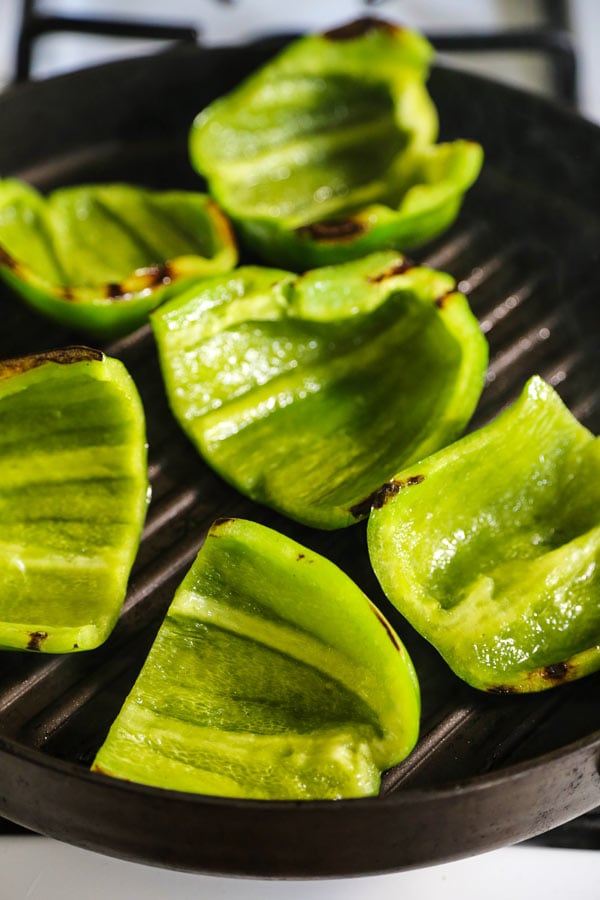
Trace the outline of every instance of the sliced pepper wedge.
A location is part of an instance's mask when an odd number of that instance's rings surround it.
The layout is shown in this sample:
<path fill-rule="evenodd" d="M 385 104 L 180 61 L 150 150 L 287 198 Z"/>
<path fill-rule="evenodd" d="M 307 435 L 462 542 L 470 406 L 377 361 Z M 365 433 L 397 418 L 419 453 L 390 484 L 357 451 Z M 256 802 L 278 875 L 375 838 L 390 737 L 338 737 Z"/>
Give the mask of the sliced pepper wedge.
<path fill-rule="evenodd" d="M 460 435 L 470 417 L 482 390 L 488 347 L 466 300 L 449 275 L 413 265 L 389 250 L 335 267 L 324 267 L 299 276 L 280 270 L 244 266 L 231 274 L 207 279 L 170 300 L 151 316 L 170 405 L 180 424 L 211 466 L 244 494 L 306 524 L 322 528 L 346 527 L 369 514 L 369 495 L 403 465 L 427 455 Z"/>
<path fill-rule="evenodd" d="M 585 675 L 600 668 L 600 442 L 572 416 L 553 389 L 537 376 L 529 381 L 519 399 L 493 422 L 396 476 L 381 492 L 367 529 L 372 566 L 391 602 L 437 649 L 457 675 L 476 688 L 496 692 L 536 692 Z"/>
<path fill-rule="evenodd" d="M 121 608 L 147 508 L 148 494 L 144 414 L 137 389 L 122 363 L 87 347 L 73 347 L 0 362 L 0 648 L 58 653 L 90 649 L 102 643 L 113 628 Z"/>
<path fill-rule="evenodd" d="M 237 252 L 229 223 L 213 201 L 203 194 L 181 191 L 158 192 L 122 184 L 77 186 L 58 189 L 46 198 L 25 182 L 9 179 L 0 182 L 0 276 L 34 308 L 66 325 L 100 337 L 113 337 L 124 334 L 146 322 L 148 313 L 166 297 L 172 286 L 192 277 L 228 270 L 237 263 Z"/>
<path fill-rule="evenodd" d="M 357 586 L 334 564 L 279 533 L 247 520 L 228 519 L 215 522 L 199 555 L 179 587 L 140 674 L 92 765 L 95 771 L 136 782 L 182 791 L 261 799 L 331 799 L 377 794 L 381 773 L 408 755 L 419 736 L 420 692 L 413 664 L 395 632 Z"/>
<path fill-rule="evenodd" d="M 193 166 L 207 179 L 211 193 L 234 220 L 247 244 L 267 262 L 297 270 L 345 261 L 382 249 L 408 250 L 443 231 L 456 218 L 465 192 L 477 178 L 482 164 L 482 147 L 470 141 L 436 144 L 437 113 L 425 85 L 433 47 L 420 34 L 381 20 L 364 19 L 333 31 L 301 38 L 225 96 L 218 99 L 197 115 L 190 132 L 190 155 Z"/>

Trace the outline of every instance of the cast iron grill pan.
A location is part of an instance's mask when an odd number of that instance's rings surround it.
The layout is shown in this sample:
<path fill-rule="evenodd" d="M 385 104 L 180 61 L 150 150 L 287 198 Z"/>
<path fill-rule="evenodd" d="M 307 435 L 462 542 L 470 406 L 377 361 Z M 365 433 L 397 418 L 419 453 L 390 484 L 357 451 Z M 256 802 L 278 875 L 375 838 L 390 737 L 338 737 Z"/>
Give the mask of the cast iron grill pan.
<path fill-rule="evenodd" d="M 153 500 L 123 613 L 110 641 L 94 652 L 60 657 L 0 652 L 0 814 L 15 824 L 97 851 L 135 861 L 192 871 L 256 876 L 325 877 L 393 871 L 454 859 L 544 834 L 600 806 L 600 676 L 595 676 L 533 696 L 482 695 L 457 680 L 431 647 L 412 631 L 382 596 L 368 562 L 364 523 L 340 532 L 325 533 L 302 527 L 243 498 L 207 468 L 177 427 L 167 407 L 151 331 L 148 327 L 103 348 L 124 361 L 138 384 L 147 414 Z M 269 524 L 339 563 L 384 610 L 406 643 L 419 673 L 423 696 L 422 737 L 412 756 L 385 776 L 381 796 L 363 800 L 309 803 L 241 801 L 156 790 L 89 773 L 88 767 L 135 678 L 174 591 L 197 552 L 212 521 L 222 515 L 239 515 Z M 460 72 L 437 67 L 429 84 L 441 114 L 442 138 L 467 137 L 483 143 L 487 163 L 454 228 L 413 257 L 453 273 L 468 296 L 492 347 L 488 381 L 471 428 L 483 424 L 517 396 L 527 378 L 537 372 L 554 385 L 581 421 L 597 433 L 600 425 L 599 355 L 600 131 L 590 124 L 539 99 Z M 184 49 L 150 58 L 115 63 L 23 87 L 0 97 L 0 175 L 24 177 L 43 189 L 87 181 L 129 180 L 155 187 L 203 187 L 187 162 L 187 133 L 194 114 L 271 54 L 272 43 L 234 49 Z M 86 341 L 85 337 L 42 320 L 3 289 L 1 295 L 0 354 L 5 357 Z"/>

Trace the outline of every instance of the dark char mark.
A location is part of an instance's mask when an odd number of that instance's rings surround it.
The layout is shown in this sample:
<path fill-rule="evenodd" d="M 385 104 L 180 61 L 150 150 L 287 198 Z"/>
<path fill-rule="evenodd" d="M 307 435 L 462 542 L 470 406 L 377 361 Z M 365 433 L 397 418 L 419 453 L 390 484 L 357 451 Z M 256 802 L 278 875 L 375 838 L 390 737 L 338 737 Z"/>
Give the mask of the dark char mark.
<path fill-rule="evenodd" d="M 133 274 L 122 281 L 108 283 L 103 286 L 104 296 L 108 299 L 118 301 L 128 298 L 134 293 L 139 293 L 145 290 L 150 290 L 170 283 L 177 278 L 177 274 L 169 262 L 165 262 L 136 270 Z M 0 245 L 0 265 L 21 276 L 22 272 L 22 267 L 17 260 L 13 257 Z M 56 293 L 65 301 L 72 301 L 76 299 L 77 294 L 73 287 L 68 285 L 63 285 L 56 289 Z"/>
<path fill-rule="evenodd" d="M 571 667 L 569 663 L 565 661 L 550 664 L 540 669 L 529 673 L 529 677 L 539 676 L 545 680 L 557 683 L 568 680 Z M 486 688 L 488 692 L 498 694 L 508 694 L 521 693 L 516 687 L 509 685 L 497 685 Z"/>
<path fill-rule="evenodd" d="M 314 223 L 298 228 L 296 233 L 301 237 L 307 237 L 322 242 L 349 241 L 357 237 L 366 231 L 366 226 L 362 223 L 350 217 L 345 219 L 338 219 Z"/>
<path fill-rule="evenodd" d="M 341 41 L 350 40 L 361 37 L 373 31 L 383 31 L 392 34 L 402 30 L 401 27 L 375 17 L 363 17 L 337 28 L 326 31 L 323 35 L 326 39 L 333 41 Z"/>
<path fill-rule="evenodd" d="M 375 613 L 377 617 L 383 626 L 389 638 L 397 650 L 400 651 L 401 649 L 400 645 L 396 636 L 391 629 L 389 624 L 379 610 L 375 608 Z"/>
<path fill-rule="evenodd" d="M 444 308 L 449 298 L 456 292 L 452 289 L 447 291 L 442 295 L 434 299 L 434 305 L 440 309 Z"/>
<path fill-rule="evenodd" d="M 369 283 L 379 283 L 389 278 L 407 273 L 409 271 L 415 267 L 415 263 L 407 257 L 400 257 L 392 266 L 377 275 L 371 276 L 367 279 Z"/>
<path fill-rule="evenodd" d="M 16 260 L 0 245 L 0 265 L 4 266 L 9 269 L 13 271 L 18 270 L 18 264 Z"/>
<path fill-rule="evenodd" d="M 170 264 L 165 262 L 136 270 L 133 274 L 119 283 L 109 283 L 104 286 L 105 295 L 108 299 L 117 301 L 129 297 L 134 293 L 139 293 L 145 290 L 151 290 L 160 286 L 170 284 L 177 276 Z"/>
<path fill-rule="evenodd" d="M 545 666 L 541 673 L 543 678 L 554 681 L 561 681 L 566 679 L 569 671 L 569 664 L 563 661 L 558 663 L 552 664 Z"/>
<path fill-rule="evenodd" d="M 101 362 L 105 359 L 102 351 L 83 346 L 70 346 L 29 355 L 22 357 L 0 361 L 0 379 L 8 378 L 49 363 L 54 363 L 66 365 L 84 361 L 94 361 Z"/>
<path fill-rule="evenodd" d="M 381 509 L 391 497 L 397 494 L 403 489 L 423 482 L 425 478 L 421 473 L 403 480 L 392 479 L 391 481 L 385 483 L 366 498 L 350 508 L 350 513 L 356 518 L 362 518 L 370 513 L 372 509 Z"/>
<path fill-rule="evenodd" d="M 42 645 L 44 641 L 49 637 L 47 632 L 34 631 L 36 632 L 30 632 L 29 637 L 29 641 L 27 645 L 27 650 L 37 651 L 41 651 Z"/>
<path fill-rule="evenodd" d="M 208 536 L 215 537 L 220 537 L 219 532 L 218 534 L 220 528 L 229 523 L 235 521 L 235 517 L 221 517 L 215 520 L 209 530 Z"/>

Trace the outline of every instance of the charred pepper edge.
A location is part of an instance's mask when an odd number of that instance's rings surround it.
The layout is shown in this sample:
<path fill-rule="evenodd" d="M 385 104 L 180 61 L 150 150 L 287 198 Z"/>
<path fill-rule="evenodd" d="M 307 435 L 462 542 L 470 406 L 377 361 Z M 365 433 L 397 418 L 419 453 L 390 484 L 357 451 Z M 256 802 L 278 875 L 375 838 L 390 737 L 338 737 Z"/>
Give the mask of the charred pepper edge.
<path fill-rule="evenodd" d="M 62 348 L 45 351 L 24 356 L 0 361 L 0 380 L 9 378 L 49 363 L 54 363 L 62 365 L 68 365 L 83 362 L 103 362 L 106 356 L 102 351 L 83 345 L 74 345 Z"/>
<path fill-rule="evenodd" d="M 155 264 L 137 269 L 120 282 L 101 283 L 97 287 L 99 297 L 112 301 L 126 300 L 139 293 L 169 284 L 178 277 L 175 264 L 170 260 L 160 264 Z M 0 266 L 3 266 L 24 282 L 31 282 L 29 267 L 10 255 L 0 244 Z M 72 302 L 78 302 L 77 286 L 54 284 L 49 283 L 46 289 L 56 298 Z"/>
<path fill-rule="evenodd" d="M 113 301 L 126 300 L 140 293 L 170 284 L 178 277 L 175 266 L 171 260 L 166 262 L 137 269 L 131 274 L 118 283 L 110 283 L 100 287 L 106 299 Z"/>
<path fill-rule="evenodd" d="M 221 530 L 229 526 L 237 521 L 236 517 L 230 516 L 223 516 L 225 517 L 220 517 L 215 520 L 207 531 L 205 541 L 209 538 L 213 538 L 217 539 L 221 537 Z"/>
<path fill-rule="evenodd" d="M 459 293 L 455 288 L 450 289 L 440 296 L 435 298 L 433 302 L 438 309 L 443 310 L 453 296 Z"/>
<path fill-rule="evenodd" d="M 393 263 L 389 268 L 381 272 L 376 275 L 370 276 L 366 279 L 370 283 L 379 283 L 396 276 L 406 274 L 412 270 L 419 267 L 413 260 L 400 254 L 397 261 Z"/>
<path fill-rule="evenodd" d="M 26 650 L 41 652 L 43 642 L 49 637 L 49 633 L 45 631 L 33 631 L 29 633 L 29 639 Z"/>
<path fill-rule="evenodd" d="M 5 250 L 3 246 L 0 243 L 0 265 L 5 267 L 14 272 L 18 272 L 21 268 L 19 262 Z"/>
<path fill-rule="evenodd" d="M 400 33 L 405 29 L 401 26 L 393 23 L 376 17 L 366 16 L 357 19 L 342 26 L 325 31 L 321 34 L 325 39 L 335 42 L 339 42 L 351 40 L 362 37 L 370 33 L 378 31 L 392 35 Z"/>
<path fill-rule="evenodd" d="M 368 225 L 353 216 L 314 222 L 295 229 L 295 233 L 301 238 L 312 240 L 322 243 L 347 243 L 364 234 L 368 231 Z"/>
<path fill-rule="evenodd" d="M 567 680 L 570 667 L 568 661 L 562 661 L 560 662 L 546 665 L 540 674 L 545 678 L 558 681 Z"/>
<path fill-rule="evenodd" d="M 138 299 L 148 293 L 169 285 L 175 281 L 189 277 L 190 273 L 179 271 L 178 258 L 152 264 L 137 269 L 125 276 L 120 282 L 98 283 L 92 290 L 97 291 L 98 299 L 116 303 Z M 48 293 L 52 298 L 76 304 L 82 302 L 78 292 L 83 289 L 76 285 L 53 284 L 42 279 L 27 265 L 9 253 L 0 242 L 0 268 L 4 267 L 17 278 L 27 284 L 31 284 Z M 210 263 L 215 261 L 224 254 L 232 253 L 231 267 L 236 266 L 238 250 L 234 229 L 229 219 L 213 199 L 209 198 L 206 204 L 206 215 L 215 238 L 216 250 L 210 255 L 191 254 Z M 84 300 L 83 305 L 89 304 L 90 300 Z"/>
<path fill-rule="evenodd" d="M 534 690 L 541 690 L 554 687 L 575 680 L 578 676 L 578 666 L 570 659 L 548 664 L 540 668 L 523 673 L 524 680 L 513 683 L 502 683 L 495 685 L 491 685 L 485 688 L 488 693 L 504 695 L 530 692 L 532 684 Z"/>
<path fill-rule="evenodd" d="M 422 474 L 418 474 L 401 480 L 393 478 L 375 490 L 363 500 L 352 506 L 349 510 L 352 516 L 358 519 L 363 518 L 369 514 L 372 509 L 381 509 L 391 497 L 397 494 L 404 489 L 422 483 L 426 476 Z"/>

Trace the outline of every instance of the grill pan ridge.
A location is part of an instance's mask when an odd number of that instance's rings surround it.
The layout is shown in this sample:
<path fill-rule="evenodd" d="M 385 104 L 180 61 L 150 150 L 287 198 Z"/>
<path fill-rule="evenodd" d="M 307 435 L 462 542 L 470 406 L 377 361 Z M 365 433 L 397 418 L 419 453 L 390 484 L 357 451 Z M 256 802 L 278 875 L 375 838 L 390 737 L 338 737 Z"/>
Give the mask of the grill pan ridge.
<path fill-rule="evenodd" d="M 266 877 L 329 877 L 400 870 L 458 858 L 539 835 L 600 805 L 600 738 L 599 675 L 534 696 L 485 696 L 462 684 L 384 599 L 368 562 L 364 522 L 342 532 L 322 533 L 296 524 L 241 497 L 204 465 L 176 424 L 167 406 L 151 330 L 147 327 L 102 349 L 124 361 L 139 387 L 147 416 L 152 503 L 122 616 L 108 643 L 93 652 L 56 658 L 24 653 L 0 653 L 0 815 L 25 827 L 113 856 L 183 870 Z M 116 781 L 88 772 L 88 766 L 134 680 L 172 595 L 216 517 L 240 515 L 271 525 L 337 562 L 385 612 L 406 644 L 419 673 L 423 698 L 422 736 L 412 756 L 384 776 L 381 796 L 363 800 L 303 803 L 243 801 L 179 794 Z M 452 273 L 467 296 L 491 345 L 487 383 L 471 427 L 482 425 L 517 396 L 526 378 L 537 372 L 554 385 L 578 418 L 596 434 L 600 429 L 600 274 L 600 129 L 548 102 L 476 76 L 436 66 L 429 87 L 440 111 L 442 138 L 465 137 L 482 142 L 487 162 L 454 227 L 413 257 Z M 0 97 L 0 176 L 24 177 L 45 190 L 70 182 L 130 180 L 156 187 L 201 187 L 188 162 L 186 139 L 194 114 L 272 54 L 277 41 L 240 48 L 183 48 L 153 57 L 114 63 L 15 89 Z M 82 342 L 82 336 L 41 320 L 1 287 L 0 356 L 5 357 Z"/>

